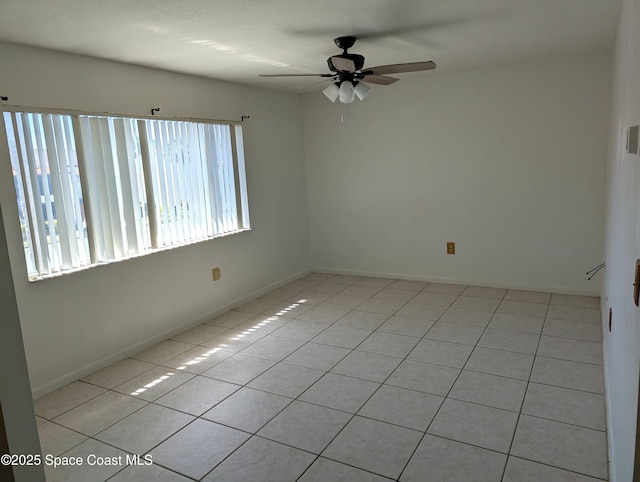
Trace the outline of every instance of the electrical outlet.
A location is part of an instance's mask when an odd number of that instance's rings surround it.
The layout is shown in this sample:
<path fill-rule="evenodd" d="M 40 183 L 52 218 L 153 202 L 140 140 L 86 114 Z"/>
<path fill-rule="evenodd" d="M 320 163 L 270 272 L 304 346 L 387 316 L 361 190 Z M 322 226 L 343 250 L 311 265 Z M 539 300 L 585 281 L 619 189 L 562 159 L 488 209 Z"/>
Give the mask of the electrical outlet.
<path fill-rule="evenodd" d="M 220 268 L 213 268 L 212 271 L 213 281 L 217 281 L 221 279 L 221 272 Z"/>
<path fill-rule="evenodd" d="M 455 254 L 455 242 L 447 242 L 446 245 L 447 250 L 447 254 Z"/>

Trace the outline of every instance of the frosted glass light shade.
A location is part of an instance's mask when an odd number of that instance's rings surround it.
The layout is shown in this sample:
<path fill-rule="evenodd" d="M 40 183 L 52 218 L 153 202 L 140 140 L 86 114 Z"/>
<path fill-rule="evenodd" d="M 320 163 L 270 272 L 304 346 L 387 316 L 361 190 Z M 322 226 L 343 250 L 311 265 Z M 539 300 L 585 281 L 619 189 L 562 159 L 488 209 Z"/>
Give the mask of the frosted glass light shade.
<path fill-rule="evenodd" d="M 335 102 L 339 95 L 340 89 L 337 85 L 332 83 L 323 90 L 323 94 L 333 102 Z"/>
<path fill-rule="evenodd" d="M 343 81 L 340 86 L 339 91 L 339 98 L 340 102 L 345 104 L 352 103 L 355 99 L 355 93 L 353 84 L 349 81 Z"/>
<path fill-rule="evenodd" d="M 371 89 L 369 86 L 361 82 L 360 82 L 355 86 L 354 91 L 358 98 L 362 101 L 367 95 Z"/>

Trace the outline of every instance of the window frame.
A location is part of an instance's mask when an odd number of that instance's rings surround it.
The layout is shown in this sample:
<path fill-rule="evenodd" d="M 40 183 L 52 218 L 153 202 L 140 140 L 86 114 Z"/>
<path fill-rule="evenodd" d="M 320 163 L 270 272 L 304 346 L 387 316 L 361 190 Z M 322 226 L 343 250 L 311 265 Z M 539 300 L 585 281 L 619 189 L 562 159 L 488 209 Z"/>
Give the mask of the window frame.
<path fill-rule="evenodd" d="M 22 252 L 25 259 L 25 268 L 29 283 L 57 277 L 101 266 L 208 241 L 214 239 L 244 232 L 251 231 L 244 150 L 244 138 L 242 130 L 242 121 L 225 120 L 171 116 L 128 114 L 108 112 L 96 112 L 68 109 L 31 107 L 4 104 L 0 106 L 2 135 L 9 137 L 5 113 L 10 113 L 12 122 L 15 118 L 15 113 L 71 116 L 83 202 L 90 257 L 89 263 L 81 266 L 63 267 L 59 270 L 41 273 L 36 258 L 36 247 L 33 241 L 36 227 L 31 220 L 27 183 L 32 184 L 33 180 L 25 178 L 24 165 L 20 165 L 20 173 L 12 174 L 14 189 L 13 199 L 18 212 L 21 212 L 19 194 L 17 190 L 16 182 L 20 183 L 25 196 L 28 234 L 31 238 L 36 271 L 30 271 L 26 245 Z M 140 128 L 147 121 L 167 121 L 226 126 L 229 130 L 235 200 L 232 208 L 235 212 L 237 225 L 236 229 L 216 233 L 196 239 L 191 239 L 160 246 L 157 241 L 157 225 L 160 221 L 151 213 L 157 209 L 151 203 L 155 202 L 154 186 L 151 181 L 152 171 L 149 152 L 144 152 L 141 169 L 146 197 L 148 228 L 147 235 L 151 240 L 150 245 L 137 253 L 101 260 L 96 256 L 95 248 L 97 237 L 91 214 L 91 201 L 97 196 L 96 192 L 91 193 L 86 179 L 87 165 L 84 154 L 86 147 L 83 143 L 82 130 L 79 119 L 84 116 L 136 120 Z M 138 140 L 141 150 L 149 149 L 146 129 L 139 129 Z M 213 175 L 216 171 L 215 160 L 210 158 L 203 153 L 207 172 Z M 13 172 L 11 151 L 7 150 L 8 167 Z M 206 209 L 214 209 L 209 198 Z M 218 182 L 218 177 L 214 176 L 209 182 Z M 216 224 L 215 219 L 210 219 L 211 223 Z M 15 130 L 15 121 L 11 128 Z M 22 159 L 18 159 L 18 163 L 23 163 Z M 16 131 L 13 136 L 19 137 Z"/>

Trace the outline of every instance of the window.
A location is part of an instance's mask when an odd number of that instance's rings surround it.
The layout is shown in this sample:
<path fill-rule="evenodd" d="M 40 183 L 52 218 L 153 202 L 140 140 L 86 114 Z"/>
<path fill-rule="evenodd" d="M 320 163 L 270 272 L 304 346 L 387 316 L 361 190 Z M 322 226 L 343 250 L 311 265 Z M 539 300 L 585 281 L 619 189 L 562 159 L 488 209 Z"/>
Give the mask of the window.
<path fill-rule="evenodd" d="M 150 119 L 81 114 L 56 114 L 12 111 L 4 114 L 28 273 L 35 278 L 146 253 L 155 250 L 204 240 L 249 228 L 241 126 L 233 124 Z"/>

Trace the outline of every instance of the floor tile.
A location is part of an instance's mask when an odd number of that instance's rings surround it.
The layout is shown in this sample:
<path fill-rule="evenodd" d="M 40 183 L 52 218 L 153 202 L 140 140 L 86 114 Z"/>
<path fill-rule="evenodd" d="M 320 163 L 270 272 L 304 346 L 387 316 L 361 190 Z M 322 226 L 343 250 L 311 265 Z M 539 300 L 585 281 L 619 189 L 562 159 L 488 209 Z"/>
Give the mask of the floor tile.
<path fill-rule="evenodd" d="M 547 319 L 545 323 L 544 329 L 542 334 L 548 336 L 553 336 L 585 341 L 598 342 L 602 342 L 602 327 L 598 324 L 564 320 Z"/>
<path fill-rule="evenodd" d="M 334 283 L 338 283 L 343 284 L 350 285 L 354 284 L 363 279 L 363 276 L 349 275 L 342 275 L 338 274 L 333 276 L 328 280 Z"/>
<path fill-rule="evenodd" d="M 160 366 L 142 374 L 114 388 L 113 390 L 143 400 L 152 401 L 167 393 L 195 376 L 193 374 L 181 372 L 170 368 Z"/>
<path fill-rule="evenodd" d="M 382 288 L 387 287 L 395 281 L 393 279 L 385 278 L 370 277 L 366 277 L 356 282 L 356 286 L 364 286 Z"/>
<path fill-rule="evenodd" d="M 394 357 L 364 352 L 354 351 L 348 355 L 331 370 L 332 373 L 349 376 L 376 382 L 382 382 L 392 373 L 402 360 L 401 358 Z"/>
<path fill-rule="evenodd" d="M 405 303 L 404 301 L 374 298 L 370 298 L 359 305 L 357 308 L 360 311 L 382 314 L 391 315 L 397 312 Z"/>
<path fill-rule="evenodd" d="M 314 453 L 319 454 L 348 422 L 352 416 L 344 412 L 300 401 L 294 401 L 258 432 L 259 436 Z"/>
<path fill-rule="evenodd" d="M 134 454 L 144 455 L 152 448 L 192 421 L 194 417 L 183 413 L 153 404 L 149 404 L 141 409 L 118 422 L 95 436 L 99 440 Z"/>
<path fill-rule="evenodd" d="M 433 340 L 423 339 L 413 350 L 408 356 L 409 359 L 457 368 L 462 368 L 465 364 L 473 348 L 472 346 Z"/>
<path fill-rule="evenodd" d="M 299 480 L 299 482 L 325 482 L 329 481 L 334 482 L 388 482 L 389 479 L 340 463 L 320 457 L 313 464 L 304 474 Z"/>
<path fill-rule="evenodd" d="M 424 336 L 425 338 L 430 339 L 470 345 L 475 345 L 478 341 L 484 330 L 483 328 L 474 326 L 449 323 L 437 322 Z"/>
<path fill-rule="evenodd" d="M 562 306 L 556 305 L 552 303 L 549 307 L 547 315 L 548 318 L 563 320 L 584 322 L 600 324 L 601 322 L 601 315 L 598 309 L 583 308 Z"/>
<path fill-rule="evenodd" d="M 461 295 L 451 306 L 452 308 L 457 309 L 466 309 L 484 311 L 495 312 L 500 300 L 496 299 L 469 296 Z"/>
<path fill-rule="evenodd" d="M 442 397 L 421 392 L 387 385 L 383 385 L 367 402 L 359 411 L 358 415 L 416 430 L 425 431 L 428 427 L 443 401 Z"/>
<path fill-rule="evenodd" d="M 198 345 L 224 333 L 228 329 L 223 327 L 205 324 L 201 324 L 191 329 L 171 337 L 172 340 Z"/>
<path fill-rule="evenodd" d="M 400 478 L 401 482 L 460 482 L 464 481 L 485 482 L 491 482 L 500 481 L 507 456 L 496 452 L 426 434 Z"/>
<path fill-rule="evenodd" d="M 431 283 L 422 291 L 428 292 L 459 295 L 467 289 L 467 286 L 455 284 L 441 283 Z"/>
<path fill-rule="evenodd" d="M 272 336 L 295 339 L 296 340 L 308 341 L 317 335 L 328 327 L 326 323 L 322 323 L 307 321 L 294 320 L 273 332 Z M 269 336 L 264 339 L 267 340 Z"/>
<path fill-rule="evenodd" d="M 205 324 L 209 324 L 217 326 L 221 326 L 227 328 L 233 328 L 243 322 L 253 317 L 254 315 L 250 313 L 232 310 L 209 321 L 205 322 Z"/>
<path fill-rule="evenodd" d="M 54 422 L 86 435 L 93 436 L 114 423 L 122 419 L 146 405 L 147 402 L 128 396 L 112 392 L 107 392 L 53 419 Z"/>
<path fill-rule="evenodd" d="M 523 301 L 503 300 L 497 309 L 497 312 L 527 316 L 534 316 L 543 318 L 546 315 L 548 306 L 547 304 L 526 302 Z"/>
<path fill-rule="evenodd" d="M 326 345 L 311 342 L 304 345 L 283 360 L 286 363 L 325 371 L 329 370 L 351 351 L 345 348 Z"/>
<path fill-rule="evenodd" d="M 362 297 L 366 299 L 374 295 L 382 289 L 380 287 L 364 286 L 357 283 L 344 289 L 341 293 L 350 296 L 357 296 Z"/>
<path fill-rule="evenodd" d="M 392 288 L 387 287 L 387 288 L 381 290 L 374 295 L 371 299 L 378 299 L 405 302 L 405 303 L 411 299 L 416 296 L 417 292 L 409 290 L 405 290 Z"/>
<path fill-rule="evenodd" d="M 429 434 L 436 435 L 504 453 L 508 453 L 518 418 L 517 413 L 461 401 L 446 399 L 428 430 Z"/>
<path fill-rule="evenodd" d="M 349 313 L 336 322 L 336 325 L 343 326 L 349 326 L 354 328 L 358 328 L 370 330 L 375 330 L 387 320 L 389 316 L 384 314 L 361 311 L 356 310 Z"/>
<path fill-rule="evenodd" d="M 549 304 L 551 297 L 551 293 L 529 291 L 515 290 L 508 290 L 504 298 L 506 300 L 518 301 L 536 303 L 545 304 Z"/>
<path fill-rule="evenodd" d="M 303 345 L 305 341 L 276 336 L 272 334 L 265 337 L 246 348 L 242 352 L 242 354 L 260 358 L 264 358 L 275 361 L 280 361 L 292 353 Z"/>
<path fill-rule="evenodd" d="M 51 419 L 105 392 L 105 389 L 81 381 L 77 381 L 49 393 L 35 400 L 34 405 L 35 414 L 47 419 Z"/>
<path fill-rule="evenodd" d="M 415 296 L 411 300 L 412 303 L 416 303 L 439 306 L 445 307 L 449 307 L 459 296 L 455 294 L 435 293 L 426 291 L 422 291 Z"/>
<path fill-rule="evenodd" d="M 599 365 L 588 364 L 563 360 L 541 357 L 541 356 L 536 357 L 531 376 L 531 381 L 545 384 L 603 394 L 604 394 L 604 388 L 603 367 Z"/>
<path fill-rule="evenodd" d="M 163 366 L 182 371 L 188 373 L 199 374 L 224 360 L 232 355 L 232 352 L 223 350 L 220 348 L 215 348 L 199 346 L 165 362 L 163 362 Z"/>
<path fill-rule="evenodd" d="M 249 438 L 249 434 L 205 420 L 198 419 L 173 435 L 150 452 L 155 462 L 194 479 L 199 479 L 203 477 Z"/>
<path fill-rule="evenodd" d="M 536 334 L 499 330 L 487 328 L 478 342 L 478 346 L 489 348 L 535 355 L 537 349 L 540 336 Z"/>
<path fill-rule="evenodd" d="M 378 383 L 360 379 L 331 373 L 327 373 L 299 397 L 300 400 L 351 413 L 356 413 L 362 406 L 381 385 Z"/>
<path fill-rule="evenodd" d="M 476 403 L 506 410 L 518 412 L 520 411 L 527 387 L 527 383 L 524 381 L 476 372 L 463 370 L 448 396 L 454 399 Z"/>
<path fill-rule="evenodd" d="M 487 327 L 487 328 L 518 332 L 537 334 L 541 334 L 544 322 L 544 318 L 530 316 L 509 314 L 505 313 L 495 313 Z"/>
<path fill-rule="evenodd" d="M 295 294 L 293 291 L 279 288 L 259 296 L 256 298 L 267 301 L 271 301 L 275 303 L 281 303 L 291 299 L 293 294 L 294 296 Z"/>
<path fill-rule="evenodd" d="M 492 313 L 487 311 L 473 310 L 454 308 L 449 308 L 438 320 L 442 322 L 448 322 L 460 324 L 478 326 L 483 328 L 487 326 L 492 315 Z"/>
<path fill-rule="evenodd" d="M 265 320 L 273 322 L 276 321 L 290 320 L 302 315 L 314 307 L 313 303 L 307 303 L 307 301 L 302 298 L 294 297 L 284 302 L 276 304 L 276 305 L 265 311 L 259 316 L 248 321 L 256 321 L 261 322 Z"/>
<path fill-rule="evenodd" d="M 344 284 L 332 282 L 328 279 L 299 292 L 298 295 L 299 297 L 304 298 L 304 294 L 308 292 L 315 293 L 323 293 L 331 295 L 335 294 L 345 289 L 346 287 Z"/>
<path fill-rule="evenodd" d="M 105 388 L 110 389 L 125 382 L 138 375 L 155 367 L 153 364 L 129 358 L 127 358 L 93 373 L 83 378 L 82 381 Z"/>
<path fill-rule="evenodd" d="M 354 348 L 359 345 L 362 341 L 370 335 L 373 331 L 334 325 L 328 328 L 317 336 L 312 340 L 314 343 L 318 343 L 346 348 Z"/>
<path fill-rule="evenodd" d="M 363 351 L 385 355 L 404 358 L 416 345 L 420 340 L 420 338 L 388 333 L 374 332 L 357 347 L 357 351 Z"/>
<path fill-rule="evenodd" d="M 422 337 L 432 327 L 435 322 L 432 320 L 427 320 L 423 319 L 397 316 L 392 316 L 377 329 L 377 331 L 411 336 Z"/>
<path fill-rule="evenodd" d="M 49 454 L 58 456 L 86 440 L 86 436 L 57 424 L 49 421 L 46 421 L 37 427 L 42 454 Z"/>
<path fill-rule="evenodd" d="M 372 472 L 388 477 L 395 478 L 399 476 L 421 439 L 422 432 L 417 431 L 361 417 L 355 416 L 323 453 L 325 457 Z M 369 443 L 362 443 L 365 439 Z"/>
<path fill-rule="evenodd" d="M 410 360 L 404 360 L 385 382 L 385 384 L 416 390 L 432 394 L 446 396 L 460 373 L 460 369 L 436 365 Z"/>
<path fill-rule="evenodd" d="M 234 384 L 201 376 L 196 376 L 179 387 L 156 400 L 157 404 L 194 415 L 199 416 L 239 389 L 239 385 Z"/>
<path fill-rule="evenodd" d="M 308 368 L 280 363 L 271 368 L 255 379 L 248 385 L 249 387 L 292 398 L 296 398 L 320 378 L 325 372 Z"/>
<path fill-rule="evenodd" d="M 346 295 L 342 293 L 339 293 L 328 298 L 319 305 L 322 307 L 338 308 L 341 309 L 350 310 L 354 309 L 365 301 L 368 298 L 360 296 Z"/>
<path fill-rule="evenodd" d="M 399 289 L 415 291 L 421 291 L 429 285 L 428 282 L 408 280 L 397 280 L 389 285 L 389 288 L 394 289 Z"/>
<path fill-rule="evenodd" d="M 603 361 L 602 354 L 602 344 L 598 343 L 546 336 L 542 335 L 537 355 L 541 356 L 601 365 Z"/>
<path fill-rule="evenodd" d="M 442 306 L 428 305 L 418 303 L 408 302 L 397 311 L 397 316 L 412 317 L 421 319 L 438 320 L 447 309 L 448 308 Z"/>
<path fill-rule="evenodd" d="M 596 482 L 600 479 L 597 479 L 571 472 L 561 469 L 511 456 L 508 460 L 506 469 L 503 480 L 505 482 L 538 482 L 542 481 L 565 482 Z"/>
<path fill-rule="evenodd" d="M 242 482 L 250 481 L 271 482 L 293 481 L 300 477 L 311 464 L 316 456 L 309 453 L 275 442 L 259 437 L 254 436 L 217 467 L 202 480 L 205 482 L 209 481 Z"/>
<path fill-rule="evenodd" d="M 235 308 L 233 308 L 237 311 L 242 311 L 257 314 L 262 313 L 267 310 L 273 307 L 277 302 L 258 299 L 254 299 Z"/>
<path fill-rule="evenodd" d="M 236 354 L 219 363 L 213 367 L 203 372 L 202 375 L 224 381 L 241 385 L 245 384 L 261 374 L 272 366 L 277 362 L 249 356 L 241 354 Z"/>
<path fill-rule="evenodd" d="M 470 296 L 490 298 L 501 300 L 504 297 L 507 291 L 506 289 L 478 286 L 469 286 L 461 293 L 465 296 Z"/>
<path fill-rule="evenodd" d="M 232 353 L 236 353 L 267 336 L 269 333 L 249 328 L 250 329 L 239 330 L 233 329 L 229 330 L 222 335 L 213 338 L 201 344 L 207 349 L 215 349 Z M 162 363 L 166 365 L 172 360 Z M 184 353 L 190 353 L 194 350 L 190 350 Z M 195 349 L 201 349 L 199 346 Z"/>
<path fill-rule="evenodd" d="M 130 466 L 120 472 L 108 481 L 111 482 L 147 482 L 151 481 L 166 482 L 191 482 L 192 479 L 188 479 L 176 473 L 166 469 L 158 465 L 153 464 L 151 465 L 138 465 Z"/>
<path fill-rule="evenodd" d="M 195 347 L 196 344 L 192 344 L 173 340 L 166 340 L 157 344 L 152 347 L 131 356 L 131 358 L 142 361 L 155 364 L 159 364 Z"/>
<path fill-rule="evenodd" d="M 103 465 L 83 463 L 82 465 L 61 465 L 55 468 L 51 465 L 45 465 L 45 473 L 47 482 L 75 482 L 102 481 L 107 479 L 124 468 L 124 465 Z M 93 455 L 111 459 L 116 459 L 120 457 L 125 461 L 126 453 L 120 450 L 93 439 L 88 439 L 64 454 L 65 457 L 79 457 L 86 462 L 89 455 Z"/>
<path fill-rule="evenodd" d="M 246 335 L 250 333 L 262 336 L 263 337 L 269 334 L 290 322 L 295 315 L 287 317 L 276 315 L 269 316 L 263 315 L 258 315 L 245 322 L 242 323 L 233 329 L 239 331 Z M 202 344 L 206 346 L 211 346 L 218 337 L 216 337 L 208 342 Z M 224 334 L 220 336 L 224 337 Z"/>
<path fill-rule="evenodd" d="M 290 403 L 293 399 L 245 387 L 239 390 L 202 415 L 203 418 L 249 432 L 255 433 Z"/>
<path fill-rule="evenodd" d="M 533 355 L 504 351 L 480 347 L 476 347 L 470 357 L 465 367 L 465 369 L 489 374 L 525 380 L 529 379 L 534 359 Z"/>
<path fill-rule="evenodd" d="M 600 297 L 583 296 L 575 295 L 555 294 L 554 292 L 551 299 L 551 305 L 564 306 L 571 307 L 592 309 L 599 310 L 600 308 Z"/>
<path fill-rule="evenodd" d="M 324 306 L 317 306 L 297 317 L 298 320 L 307 321 L 312 321 L 324 323 L 333 323 L 348 313 L 349 309 L 335 308 Z"/>
<path fill-rule="evenodd" d="M 599 430 L 606 431 L 605 408 L 605 400 L 603 395 L 534 383 L 529 383 L 522 413 L 530 415 Z"/>
<path fill-rule="evenodd" d="M 603 432 L 553 421 L 522 415 L 519 421 L 511 453 L 512 455 L 580 473 L 594 477 L 607 478 L 607 461 L 606 434 Z"/>

